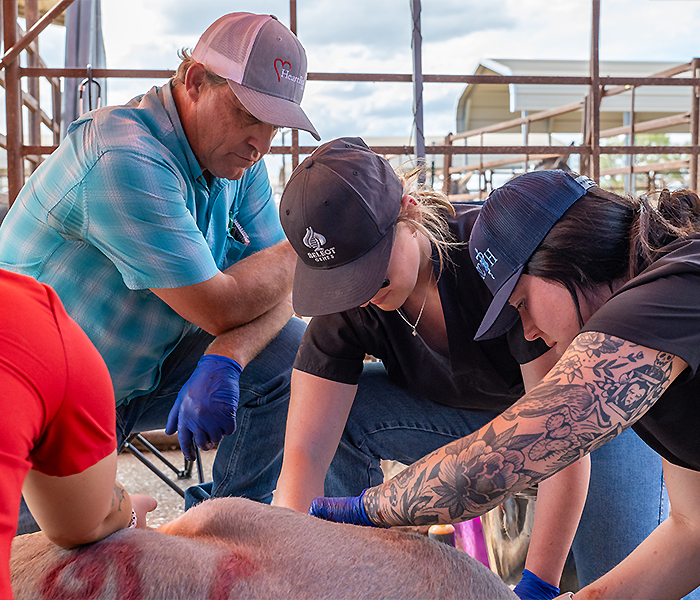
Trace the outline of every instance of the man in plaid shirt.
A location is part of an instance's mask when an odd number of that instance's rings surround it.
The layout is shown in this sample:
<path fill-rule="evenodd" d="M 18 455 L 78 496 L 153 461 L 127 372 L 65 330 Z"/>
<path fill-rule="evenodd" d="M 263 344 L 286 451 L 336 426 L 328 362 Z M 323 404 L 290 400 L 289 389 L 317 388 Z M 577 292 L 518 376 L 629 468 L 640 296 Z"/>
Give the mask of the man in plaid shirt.
<path fill-rule="evenodd" d="M 122 106 L 100 108 L 74 121 L 61 145 L 29 179 L 0 228 L 0 266 L 50 284 L 103 356 L 112 377 L 117 404 L 117 432 L 119 445 L 131 432 L 162 428 L 177 433 L 185 457 L 194 458 L 194 444 L 207 450 L 219 442 L 211 495 L 238 495 L 269 502 L 280 469 L 291 366 L 305 326 L 292 315 L 290 297 L 296 256 L 284 238 L 263 159 L 279 126 L 295 127 L 319 136 L 299 106 L 306 77 L 306 54 L 295 36 L 272 16 L 235 13 L 220 18 L 203 34 L 192 53 L 185 51 L 175 78 Z"/>

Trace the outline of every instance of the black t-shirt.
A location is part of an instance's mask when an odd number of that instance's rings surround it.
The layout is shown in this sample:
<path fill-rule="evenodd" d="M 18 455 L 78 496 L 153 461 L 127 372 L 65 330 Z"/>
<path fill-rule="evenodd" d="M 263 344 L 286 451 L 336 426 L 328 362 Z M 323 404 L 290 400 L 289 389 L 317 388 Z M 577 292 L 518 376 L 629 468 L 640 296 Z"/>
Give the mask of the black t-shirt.
<path fill-rule="evenodd" d="M 683 467 L 700 471 L 700 376 L 697 371 L 700 360 L 700 235 L 688 239 L 676 241 L 665 248 L 663 256 L 630 281 L 606 302 L 587 322 L 584 330 L 605 333 L 653 349 L 670 353 L 683 359 L 690 366 L 671 385 L 659 400 L 633 427 L 647 444 L 670 462 Z"/>
<path fill-rule="evenodd" d="M 445 267 L 438 280 L 438 287 L 448 335 L 450 358 L 443 357 L 435 352 L 418 336 L 413 336 L 411 330 L 396 311 L 385 312 L 371 304 L 344 312 L 313 318 L 304 335 L 294 365 L 296 369 L 327 379 L 348 384 L 356 384 L 362 371 L 365 355 L 370 354 L 382 361 L 391 380 L 399 386 L 441 404 L 465 409 L 500 412 L 504 410 L 520 397 L 524 391 L 519 363 L 524 364 L 544 354 L 548 349 L 543 342 L 528 342 L 524 339 L 520 323 L 506 335 L 483 342 L 475 342 L 473 338 L 492 299 L 492 295 L 472 264 L 466 244 L 479 210 L 479 204 L 455 203 L 456 217 L 449 219 L 449 225 L 456 239 L 464 243 L 450 251 L 451 265 Z M 434 251 L 433 261 L 437 276 L 440 267 Z"/>

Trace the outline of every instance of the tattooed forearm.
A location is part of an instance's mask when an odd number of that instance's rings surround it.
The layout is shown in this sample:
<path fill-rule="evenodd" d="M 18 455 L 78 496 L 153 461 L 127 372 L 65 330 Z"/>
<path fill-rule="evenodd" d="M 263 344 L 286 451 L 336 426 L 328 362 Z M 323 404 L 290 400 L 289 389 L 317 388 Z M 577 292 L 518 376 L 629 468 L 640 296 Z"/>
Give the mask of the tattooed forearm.
<path fill-rule="evenodd" d="M 364 498 L 366 510 L 371 519 L 382 525 L 428 524 L 460 521 L 483 514 L 514 493 L 523 490 L 552 475 L 613 438 L 636 421 L 658 400 L 670 383 L 674 356 L 639 346 L 609 335 L 589 332 L 579 336 L 544 380 L 519 401 L 481 430 L 439 449 L 416 463 L 392 480 L 367 491 Z"/>

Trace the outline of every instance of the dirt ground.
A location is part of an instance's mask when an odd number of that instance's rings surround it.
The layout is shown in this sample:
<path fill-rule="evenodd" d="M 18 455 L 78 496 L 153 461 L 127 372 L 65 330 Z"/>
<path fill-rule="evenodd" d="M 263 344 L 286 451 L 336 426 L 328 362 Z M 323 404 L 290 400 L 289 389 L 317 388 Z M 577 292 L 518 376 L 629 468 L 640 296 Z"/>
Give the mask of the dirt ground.
<path fill-rule="evenodd" d="M 149 514 L 148 525 L 152 527 L 157 527 L 181 515 L 184 511 L 184 499 L 154 474 L 134 456 L 124 450 L 118 457 L 117 480 L 132 494 L 146 494 L 155 498 L 159 504 L 156 510 Z M 177 445 L 176 436 L 172 436 L 170 442 L 164 442 L 167 437 L 159 432 L 157 436 L 149 436 L 151 440 L 161 451 L 168 461 L 179 469 L 184 469 L 184 458 L 179 448 L 173 450 Z M 144 456 L 150 460 L 172 481 L 184 491 L 187 487 L 198 484 L 197 469 L 193 469 L 192 476 L 188 479 L 178 479 L 177 474 L 153 457 L 152 453 L 145 451 Z M 211 481 L 211 470 L 216 451 L 212 450 L 207 452 L 201 452 L 202 463 L 205 481 Z"/>
<path fill-rule="evenodd" d="M 117 479 L 130 493 L 151 495 L 158 501 L 158 508 L 149 515 L 148 522 L 149 526 L 156 527 L 181 515 L 184 510 L 184 500 L 173 490 L 130 453 L 123 451 L 118 458 Z M 179 469 L 184 469 L 184 460 L 177 444 L 177 436 L 167 436 L 161 431 L 144 434 L 150 441 L 159 448 L 168 461 Z M 152 453 L 145 451 L 144 456 L 155 463 L 161 471 L 165 473 L 169 479 L 184 491 L 187 487 L 198 484 L 198 477 L 196 467 L 189 479 L 178 479 L 177 474 L 153 457 Z M 204 480 L 211 481 L 211 470 L 216 450 L 201 452 Z M 382 466 L 387 479 L 392 477 L 405 467 L 399 463 L 384 462 Z"/>

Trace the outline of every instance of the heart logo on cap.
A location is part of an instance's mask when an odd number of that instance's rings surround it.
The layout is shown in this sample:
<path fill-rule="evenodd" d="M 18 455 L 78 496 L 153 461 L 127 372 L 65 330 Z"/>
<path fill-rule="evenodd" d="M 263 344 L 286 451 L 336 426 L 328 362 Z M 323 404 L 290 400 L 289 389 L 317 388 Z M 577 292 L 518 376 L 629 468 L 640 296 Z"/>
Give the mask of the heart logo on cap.
<path fill-rule="evenodd" d="M 278 82 L 281 82 L 281 78 L 280 71 L 279 73 L 277 62 L 278 64 L 278 61 L 283 69 L 286 64 L 291 70 L 291 63 L 280 58 L 276 58 L 274 62 L 274 67 L 278 77 Z"/>

